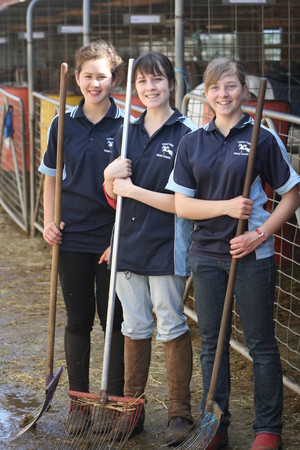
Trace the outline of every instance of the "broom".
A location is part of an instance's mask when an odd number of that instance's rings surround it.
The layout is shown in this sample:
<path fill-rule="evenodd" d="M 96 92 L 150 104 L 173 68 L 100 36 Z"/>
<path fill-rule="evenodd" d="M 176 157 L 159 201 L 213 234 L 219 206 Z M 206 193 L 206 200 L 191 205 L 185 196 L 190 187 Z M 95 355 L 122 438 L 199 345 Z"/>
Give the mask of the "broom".
<path fill-rule="evenodd" d="M 200 420 L 188 438 L 183 441 L 184 442 L 175 448 L 180 449 L 189 449 L 206 450 L 217 431 L 223 414 L 215 400 L 218 378 L 220 371 L 228 324 L 231 316 L 234 291 L 234 287 L 238 264 L 238 259 L 232 258 L 229 275 L 222 316 L 214 363 L 209 390 L 207 397 L 205 409 L 202 413 Z M 242 197 L 249 198 L 250 191 L 258 141 L 264 101 L 267 79 L 261 78 L 254 123 L 248 160 Z M 236 236 L 243 234 L 245 226 L 245 220 L 239 218 L 238 222 Z"/>
<path fill-rule="evenodd" d="M 115 292 L 117 268 L 117 259 L 120 229 L 120 224 L 122 205 L 122 197 L 118 196 L 117 203 L 113 242 L 111 262 L 111 270 L 107 317 L 107 323 L 105 339 L 103 365 L 101 385 L 101 390 L 100 394 L 93 394 L 74 391 L 69 391 L 68 393 L 71 400 L 70 405 L 69 414 L 64 435 L 59 447 L 57 448 L 72 448 L 76 449 L 81 448 L 97 449 L 112 448 L 122 448 L 132 432 L 141 412 L 144 402 L 143 398 L 130 398 L 113 396 L 109 396 L 107 391 L 109 366 L 115 297 Z M 131 102 L 132 76 L 132 71 L 134 59 L 129 59 L 128 67 L 124 122 L 123 127 L 121 157 L 126 158 Z M 81 411 L 80 420 L 76 417 L 76 426 L 79 432 L 73 435 L 68 434 L 67 430 L 75 422 L 71 419 L 74 411 Z"/>
<path fill-rule="evenodd" d="M 56 310 L 58 261 L 59 253 L 59 245 L 55 245 L 52 249 L 51 282 L 50 289 L 49 323 L 48 334 L 48 345 L 47 360 L 46 383 L 46 394 L 44 402 L 31 414 L 26 415 L 20 423 L 21 430 L 17 434 L 12 440 L 17 438 L 28 430 L 36 425 L 36 423 L 46 410 L 48 409 L 53 397 L 63 369 L 61 366 L 53 377 L 54 344 L 55 332 Z M 62 182 L 63 160 L 64 138 L 64 130 L 68 72 L 68 65 L 62 62 L 60 74 L 60 87 L 59 110 L 58 129 L 57 152 L 56 183 L 55 207 L 54 220 L 56 226 L 59 230 L 60 225 L 61 209 L 61 196 Z"/>

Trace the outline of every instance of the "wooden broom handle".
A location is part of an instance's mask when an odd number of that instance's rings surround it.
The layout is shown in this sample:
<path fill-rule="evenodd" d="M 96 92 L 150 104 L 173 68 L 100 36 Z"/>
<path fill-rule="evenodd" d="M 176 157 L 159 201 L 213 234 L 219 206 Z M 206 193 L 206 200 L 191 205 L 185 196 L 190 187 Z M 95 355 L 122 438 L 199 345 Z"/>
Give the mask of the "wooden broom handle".
<path fill-rule="evenodd" d="M 218 379 L 220 371 L 227 331 L 228 326 L 232 311 L 232 307 L 235 281 L 238 264 L 238 259 L 232 258 L 229 275 L 221 322 L 219 335 L 214 363 L 209 390 L 206 403 L 206 409 L 210 408 L 215 399 Z M 255 160 L 263 109 L 267 81 L 265 78 L 261 78 L 260 83 L 254 124 L 252 133 L 251 142 L 243 190 L 243 197 L 249 198 Z M 243 234 L 245 226 L 245 220 L 239 218 L 237 227 L 236 236 Z"/>
<path fill-rule="evenodd" d="M 65 62 L 61 64 L 60 79 L 59 114 L 58 121 L 57 155 L 56 172 L 55 199 L 54 222 L 58 229 L 60 228 L 61 214 L 62 175 L 63 171 L 63 160 L 64 138 L 65 113 L 68 75 L 68 66 Z M 53 377 L 54 344 L 55 334 L 56 309 L 57 287 L 58 262 L 59 252 L 59 245 L 55 245 L 52 249 L 51 281 L 50 288 L 50 299 L 49 316 L 48 339 L 47 365 L 46 378 L 46 384 L 47 386 Z"/>

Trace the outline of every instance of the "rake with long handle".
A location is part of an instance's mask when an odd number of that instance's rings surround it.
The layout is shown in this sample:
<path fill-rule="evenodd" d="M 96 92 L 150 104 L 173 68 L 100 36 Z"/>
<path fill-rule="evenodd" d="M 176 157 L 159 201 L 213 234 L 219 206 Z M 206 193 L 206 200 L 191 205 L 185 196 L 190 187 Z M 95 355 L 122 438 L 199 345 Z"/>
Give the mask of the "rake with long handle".
<path fill-rule="evenodd" d="M 232 307 L 235 282 L 238 264 L 238 259 L 232 258 L 224 304 L 218 340 L 209 391 L 207 396 L 205 410 L 200 421 L 187 439 L 176 448 L 181 449 L 190 449 L 205 450 L 210 443 L 217 431 L 222 417 L 222 412 L 215 400 L 218 379 L 220 371 L 226 337 L 228 326 L 232 311 Z M 248 198 L 250 194 L 254 166 L 261 122 L 267 79 L 261 78 L 255 117 L 251 141 L 250 152 L 248 159 L 243 191 L 243 197 Z M 237 227 L 236 236 L 243 234 L 245 226 L 245 220 L 239 218 Z"/>
<path fill-rule="evenodd" d="M 122 207 L 122 202 L 123 200 L 121 196 L 117 196 L 117 203 L 115 220 L 112 252 L 111 261 L 111 270 L 108 305 L 107 318 L 106 332 L 104 349 L 103 366 L 101 385 L 101 397 L 104 404 L 107 400 L 108 392 L 107 394 L 109 365 L 111 345 L 113 326 L 113 319 L 115 303 L 116 278 L 117 274 L 117 265 L 120 230 L 120 226 Z M 130 58 L 128 64 L 127 85 L 126 89 L 125 110 L 121 149 L 121 158 L 126 158 L 127 154 L 128 134 L 130 119 L 131 102 L 132 92 L 132 71 L 134 62 L 134 58 Z"/>
<path fill-rule="evenodd" d="M 49 323 L 48 332 L 48 346 L 47 357 L 46 380 L 46 396 L 44 402 L 30 415 L 22 421 L 23 425 L 21 431 L 13 438 L 15 439 L 20 436 L 36 424 L 39 419 L 48 408 L 53 397 L 63 369 L 61 366 L 53 377 L 54 344 L 55 336 L 56 309 L 57 291 L 58 258 L 59 256 L 59 245 L 55 245 L 52 249 L 51 282 L 50 287 Z M 68 73 L 68 66 L 65 62 L 61 64 L 60 79 L 59 114 L 58 123 L 57 158 L 55 189 L 55 202 L 54 223 L 59 230 L 61 218 L 61 203 L 62 181 L 63 163 L 64 133 L 65 115 Z"/>
<path fill-rule="evenodd" d="M 108 393 L 108 380 L 114 310 L 117 269 L 117 265 L 122 205 L 122 197 L 118 196 L 117 203 L 111 261 L 111 270 L 107 317 L 101 386 L 100 394 L 92 394 L 74 391 L 68 391 L 71 401 L 66 430 L 58 448 L 72 448 L 76 449 L 81 448 L 97 449 L 112 448 L 122 448 L 131 434 L 143 408 L 144 400 L 140 398 L 131 398 L 111 396 Z M 134 59 L 129 59 L 125 105 L 125 113 L 122 138 L 121 157 L 125 159 L 127 152 L 128 131 L 130 119 L 132 81 L 132 71 Z M 67 429 L 76 424 L 77 432 L 73 434 L 68 434 Z"/>

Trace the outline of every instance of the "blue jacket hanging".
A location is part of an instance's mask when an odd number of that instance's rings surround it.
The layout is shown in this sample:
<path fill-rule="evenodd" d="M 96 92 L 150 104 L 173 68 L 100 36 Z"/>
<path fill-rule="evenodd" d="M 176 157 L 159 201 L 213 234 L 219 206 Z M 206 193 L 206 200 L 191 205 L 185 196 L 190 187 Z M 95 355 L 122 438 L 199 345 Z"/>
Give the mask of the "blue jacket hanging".
<path fill-rule="evenodd" d="M 6 115 L 4 125 L 4 137 L 5 139 L 12 136 L 14 132 L 13 127 L 13 107 L 11 106 L 10 105 Z"/>

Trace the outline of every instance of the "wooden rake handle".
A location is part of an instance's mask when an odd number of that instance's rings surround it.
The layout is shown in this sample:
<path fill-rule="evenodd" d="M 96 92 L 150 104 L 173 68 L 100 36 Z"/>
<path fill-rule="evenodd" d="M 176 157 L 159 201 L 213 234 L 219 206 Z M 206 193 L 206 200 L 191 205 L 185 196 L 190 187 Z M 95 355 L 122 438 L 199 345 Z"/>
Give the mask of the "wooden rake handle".
<path fill-rule="evenodd" d="M 238 259 L 232 259 L 223 310 L 218 341 L 209 390 L 206 403 L 206 409 L 210 409 L 215 400 L 218 379 L 220 371 L 226 337 L 229 321 L 231 316 L 234 290 L 236 275 L 238 264 Z M 257 104 L 249 154 L 242 197 L 249 198 L 255 161 L 260 128 L 262 118 L 262 114 L 267 81 L 265 78 L 261 78 L 259 89 Z M 245 224 L 245 220 L 239 218 L 237 227 L 236 236 L 240 235 L 244 232 Z"/>
<path fill-rule="evenodd" d="M 62 179 L 63 167 L 64 132 L 67 88 L 68 74 L 68 66 L 65 62 L 61 64 L 60 79 L 59 115 L 58 122 L 57 158 L 56 169 L 55 202 L 54 223 L 58 229 L 60 228 L 61 214 Z M 49 316 L 48 339 L 47 365 L 46 378 L 46 387 L 53 377 L 54 344 L 55 334 L 56 309 L 57 289 L 58 260 L 59 254 L 59 245 L 55 245 L 52 249 L 51 283 L 50 288 L 50 299 Z"/>

